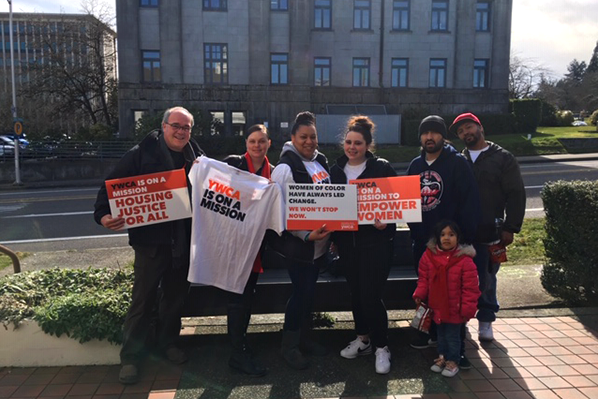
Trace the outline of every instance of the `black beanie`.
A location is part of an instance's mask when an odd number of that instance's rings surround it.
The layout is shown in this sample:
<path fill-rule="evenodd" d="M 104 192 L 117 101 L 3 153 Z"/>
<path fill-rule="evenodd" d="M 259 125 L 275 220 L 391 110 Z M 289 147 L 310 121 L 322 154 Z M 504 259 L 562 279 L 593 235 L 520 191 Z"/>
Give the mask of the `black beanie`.
<path fill-rule="evenodd" d="M 419 136 L 426 132 L 431 131 L 437 132 L 441 134 L 446 140 L 447 136 L 447 130 L 445 122 L 440 116 L 434 115 L 430 115 L 422 120 L 419 126 Z"/>

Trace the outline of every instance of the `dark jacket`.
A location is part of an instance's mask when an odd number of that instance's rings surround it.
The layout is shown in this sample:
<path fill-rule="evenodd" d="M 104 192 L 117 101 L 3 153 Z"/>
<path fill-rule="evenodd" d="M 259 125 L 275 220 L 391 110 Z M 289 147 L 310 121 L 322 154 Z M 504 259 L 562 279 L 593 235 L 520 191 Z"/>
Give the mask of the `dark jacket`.
<path fill-rule="evenodd" d="M 526 201 L 526 195 L 524 185 L 517 160 L 511 153 L 494 143 L 487 141 L 489 148 L 481 153 L 472 165 L 480 194 L 482 217 L 477 236 L 477 242 L 488 243 L 499 239 L 498 233 L 495 222 L 497 218 L 504 219 L 506 215 L 503 226 L 504 230 L 517 234 L 521 229 L 525 213 Z M 471 158 L 468 149 L 464 149 L 463 154 L 471 163 Z"/>
<path fill-rule="evenodd" d="M 358 231 L 352 232 L 335 232 L 332 236 L 332 240 L 336 245 L 343 246 L 348 245 L 362 247 L 367 247 L 385 241 L 393 240 L 396 229 L 396 224 L 388 224 L 385 230 L 379 230 L 372 225 L 360 225 Z M 372 152 L 366 151 L 366 168 L 357 179 L 365 179 L 380 178 L 396 176 L 396 172 L 387 160 L 373 156 Z M 331 181 L 335 184 L 347 184 L 347 179 L 344 168 L 348 161 L 347 155 L 342 155 L 331 168 Z"/>
<path fill-rule="evenodd" d="M 153 130 L 142 141 L 127 152 L 118 163 L 113 171 L 107 176 L 106 180 L 167 171 L 176 169 L 171 153 L 164 140 L 161 130 Z M 191 218 L 179 221 L 166 222 L 128 229 L 130 245 L 152 246 L 157 245 L 172 245 L 173 249 L 179 245 L 186 245 L 178 241 L 180 237 L 189 239 Z M 101 185 L 94 207 L 94 219 L 100 225 L 102 217 L 111 213 L 105 184 Z M 189 144 L 184 148 L 183 153 L 186 171 L 189 171 L 196 157 L 205 154 L 194 140 L 190 140 Z M 189 180 L 187 183 L 190 187 Z"/>
<path fill-rule="evenodd" d="M 439 157 L 430 165 L 425 161 L 425 151 L 412 161 L 407 171 L 407 175 L 420 175 L 420 179 L 422 199 L 422 223 L 409 223 L 412 239 L 421 243 L 427 242 L 431 235 L 434 226 L 443 219 L 449 219 L 454 221 L 460 226 L 464 243 L 473 243 L 476 236 L 477 227 L 481 218 L 480 201 L 477 185 L 469 162 L 450 145 L 445 145 Z"/>
<path fill-rule="evenodd" d="M 287 259 L 300 262 L 313 263 L 314 259 L 314 241 L 306 242 L 300 238 L 293 235 L 285 230 L 281 237 L 269 230 L 266 236 L 267 243 L 273 250 Z M 286 150 L 284 149 L 277 165 L 284 164 L 288 164 L 293 174 L 294 183 L 314 184 L 308 173 L 300 157 L 293 151 Z M 317 162 L 329 173 L 329 169 L 326 157 L 321 153 L 317 153 L 314 161 Z"/>

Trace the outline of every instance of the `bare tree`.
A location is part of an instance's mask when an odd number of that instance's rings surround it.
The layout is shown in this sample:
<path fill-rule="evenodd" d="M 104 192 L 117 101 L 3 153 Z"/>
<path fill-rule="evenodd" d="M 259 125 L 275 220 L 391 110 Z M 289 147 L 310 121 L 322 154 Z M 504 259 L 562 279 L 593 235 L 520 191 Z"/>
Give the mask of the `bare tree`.
<path fill-rule="evenodd" d="M 59 21 L 55 18 L 43 18 L 38 22 L 32 24 L 31 28 L 33 35 L 32 45 L 36 58 L 23 73 L 26 74 L 26 83 L 22 86 L 21 95 L 35 103 L 39 103 L 41 98 L 45 107 L 62 120 L 67 116 L 72 120 L 78 121 L 80 126 L 100 124 L 114 126 L 117 112 L 111 99 L 116 95 L 116 56 L 115 33 L 111 28 L 114 18 L 107 4 L 91 0 L 85 0 L 81 6 L 84 14 L 77 17 L 65 13 Z"/>
<path fill-rule="evenodd" d="M 515 54 L 511 54 L 510 60 L 509 83 L 509 90 L 510 98 L 515 99 L 527 98 L 532 97 L 537 88 L 538 84 L 544 79 L 552 74 L 550 70 L 532 59 L 527 58 L 522 58 Z"/>

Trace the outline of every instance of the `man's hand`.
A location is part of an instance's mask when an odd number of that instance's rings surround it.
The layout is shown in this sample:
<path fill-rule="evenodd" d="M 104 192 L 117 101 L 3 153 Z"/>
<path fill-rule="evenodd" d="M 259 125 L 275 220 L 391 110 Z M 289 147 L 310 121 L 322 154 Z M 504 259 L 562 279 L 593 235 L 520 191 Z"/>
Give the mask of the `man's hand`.
<path fill-rule="evenodd" d="M 114 231 L 122 230 L 125 224 L 125 219 L 122 217 L 118 217 L 114 218 L 109 214 L 105 215 L 101 218 L 101 223 L 104 227 Z"/>
<path fill-rule="evenodd" d="M 513 242 L 514 238 L 514 233 L 506 231 L 503 230 L 501 234 L 501 242 L 505 247 L 509 245 Z"/>

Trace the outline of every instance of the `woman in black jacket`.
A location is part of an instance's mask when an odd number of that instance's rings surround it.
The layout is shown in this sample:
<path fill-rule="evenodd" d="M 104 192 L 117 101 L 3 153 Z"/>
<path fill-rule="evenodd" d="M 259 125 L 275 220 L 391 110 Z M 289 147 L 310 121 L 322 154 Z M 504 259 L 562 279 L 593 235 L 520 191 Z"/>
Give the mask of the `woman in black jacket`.
<path fill-rule="evenodd" d="M 259 377 L 266 374 L 266 369 L 255 360 L 248 348 L 246 340 L 246 334 L 251 315 L 251 303 L 259 275 L 262 271 L 261 250 L 255 260 L 252 272 L 246 284 L 243 294 L 229 293 L 229 298 L 227 310 L 227 317 L 228 335 L 230 339 L 233 351 L 229 361 L 229 366 L 251 376 Z M 224 162 L 239 169 L 270 179 L 272 171 L 274 167 L 270 164 L 266 155 L 271 143 L 266 126 L 259 124 L 250 127 L 246 133 L 246 146 L 247 150 L 244 155 L 231 155 L 225 158 Z"/>
<path fill-rule="evenodd" d="M 387 345 L 388 317 L 382 298 L 383 289 L 389 274 L 393 250 L 393 240 L 396 226 L 375 220 L 374 225 L 360 225 L 357 232 L 334 232 L 332 239 L 337 248 L 351 293 L 353 314 L 357 338 L 340 352 L 341 356 L 350 359 L 363 355 L 371 354 L 374 347 L 376 356 L 376 373 L 385 374 L 390 371 L 390 352 Z M 350 180 L 380 178 L 396 176 L 396 173 L 388 161 L 374 156 L 369 150 L 373 143 L 374 123 L 366 116 L 356 116 L 349 119 L 343 141 L 344 155 L 339 158 L 331 169 L 332 182 L 336 184 L 347 184 Z"/>

